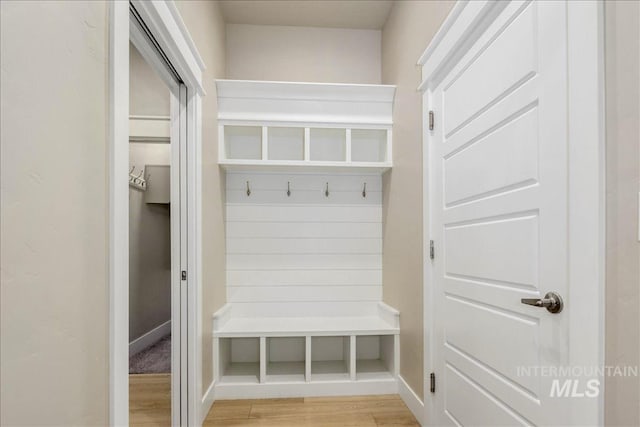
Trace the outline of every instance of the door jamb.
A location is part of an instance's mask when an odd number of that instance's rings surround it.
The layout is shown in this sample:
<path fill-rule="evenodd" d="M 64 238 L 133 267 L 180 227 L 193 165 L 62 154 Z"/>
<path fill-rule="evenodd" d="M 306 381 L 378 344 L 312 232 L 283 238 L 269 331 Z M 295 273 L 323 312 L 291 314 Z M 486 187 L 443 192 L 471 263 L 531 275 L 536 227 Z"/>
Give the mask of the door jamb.
<path fill-rule="evenodd" d="M 129 167 L 129 2 L 111 1 L 109 7 L 109 228 L 109 424 L 113 426 L 128 425 L 129 417 L 128 362 L 129 330 L 128 301 L 128 181 L 125 173 Z M 201 98 L 205 93 L 202 83 L 203 62 L 173 2 L 131 0 L 136 9 L 168 58 L 183 80 L 187 90 L 186 108 L 187 112 L 187 208 L 188 274 L 187 302 L 189 309 L 187 315 L 187 343 L 188 365 L 187 384 L 189 425 L 201 425 L 202 391 L 202 356 L 200 336 L 202 328 L 201 303 L 202 278 L 201 269 L 201 156 Z"/>

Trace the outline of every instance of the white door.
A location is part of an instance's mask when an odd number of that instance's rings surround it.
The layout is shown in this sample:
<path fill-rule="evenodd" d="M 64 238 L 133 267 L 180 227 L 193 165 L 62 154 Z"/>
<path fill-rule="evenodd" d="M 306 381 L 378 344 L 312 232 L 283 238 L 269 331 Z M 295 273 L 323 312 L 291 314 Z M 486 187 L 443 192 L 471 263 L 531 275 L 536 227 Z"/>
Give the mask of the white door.
<path fill-rule="evenodd" d="M 576 419 L 571 399 L 590 399 L 586 396 L 565 396 L 567 384 L 552 371 L 570 365 L 570 346 L 569 231 L 569 157 L 567 4 L 559 2 L 510 2 L 497 6 L 487 27 L 473 38 L 473 45 L 432 89 L 427 99 L 434 113 L 434 127 L 425 140 L 429 147 L 430 239 L 434 240 L 434 257 L 431 263 L 433 337 L 433 368 L 436 388 L 427 422 L 434 425 L 571 425 Z M 544 308 L 524 304 L 521 299 L 542 299 L 548 291 L 556 291 L 566 302 L 563 311 L 554 314 Z M 568 394 L 590 392 L 584 377 L 572 383 Z M 552 396 L 552 387 L 561 387 L 556 396 Z"/>

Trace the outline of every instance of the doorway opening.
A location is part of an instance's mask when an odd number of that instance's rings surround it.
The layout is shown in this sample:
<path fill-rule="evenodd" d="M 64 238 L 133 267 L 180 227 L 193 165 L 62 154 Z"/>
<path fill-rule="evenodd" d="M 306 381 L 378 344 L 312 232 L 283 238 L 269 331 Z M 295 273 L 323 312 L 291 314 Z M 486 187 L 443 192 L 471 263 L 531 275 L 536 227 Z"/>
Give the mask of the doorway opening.
<path fill-rule="evenodd" d="M 165 392 L 170 398 L 165 405 L 170 418 L 159 422 L 174 425 L 190 425 L 198 422 L 200 415 L 201 383 L 196 377 L 201 370 L 200 335 L 198 296 L 201 287 L 199 271 L 200 226 L 198 201 L 200 193 L 200 167 L 197 161 L 200 148 L 200 97 L 204 92 L 201 81 L 204 66 L 173 4 L 161 2 L 133 2 L 110 2 L 110 216 L 110 425 L 129 425 L 129 397 L 130 349 L 147 348 L 144 337 L 152 333 L 146 344 L 170 335 L 170 376 L 165 375 Z M 169 222 L 169 232 L 164 228 L 154 242 L 164 242 L 163 255 L 144 267 L 158 267 L 142 274 L 133 270 L 130 276 L 130 266 L 143 250 L 132 241 L 131 250 L 139 250 L 130 257 L 130 205 L 134 202 L 130 188 L 137 190 L 135 203 L 139 210 L 154 211 L 156 222 Z M 162 115 L 155 111 L 137 116 L 129 113 L 130 101 L 135 106 L 137 87 L 132 88 L 130 100 L 130 54 L 140 56 L 169 99 L 151 101 L 151 104 L 164 105 Z M 130 310 L 140 310 L 141 304 L 154 308 L 163 307 L 140 327 L 138 314 L 130 319 Z M 130 280 L 156 282 L 156 293 L 137 292 L 129 286 Z M 169 278 L 169 301 L 158 289 L 167 289 L 167 274 Z M 151 146 L 164 153 L 150 157 Z M 140 233 L 142 229 L 132 227 L 132 233 Z M 163 358 L 165 368 L 153 368 L 166 371 L 166 354 Z M 168 303 L 171 319 L 166 321 Z M 130 327 L 137 328 L 130 337 Z M 148 279 L 156 273 L 158 280 Z M 164 149 L 156 144 L 165 143 Z M 144 143 L 157 145 L 139 146 Z"/>
<path fill-rule="evenodd" d="M 171 203 L 171 144 L 178 141 L 171 141 L 171 92 L 169 87 L 142 55 L 133 42 L 130 44 L 129 65 L 129 201 L 129 422 L 133 425 L 151 421 L 156 424 L 171 424 L 171 403 L 172 343 L 171 327 L 172 323 L 172 295 L 171 288 L 172 264 Z M 162 404 L 151 406 L 144 404 L 151 398 Z"/>

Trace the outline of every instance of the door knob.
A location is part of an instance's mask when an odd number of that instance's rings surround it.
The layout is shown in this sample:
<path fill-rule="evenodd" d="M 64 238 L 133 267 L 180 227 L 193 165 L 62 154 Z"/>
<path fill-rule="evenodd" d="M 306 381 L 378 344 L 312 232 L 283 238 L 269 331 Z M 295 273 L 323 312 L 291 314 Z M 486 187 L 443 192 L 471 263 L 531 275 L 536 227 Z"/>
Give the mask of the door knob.
<path fill-rule="evenodd" d="M 554 313 L 558 313 L 562 311 L 564 305 L 561 296 L 556 292 L 551 291 L 547 293 L 542 299 L 534 298 L 525 298 L 521 299 L 521 303 L 538 307 L 542 307 L 546 308 L 549 312 Z"/>

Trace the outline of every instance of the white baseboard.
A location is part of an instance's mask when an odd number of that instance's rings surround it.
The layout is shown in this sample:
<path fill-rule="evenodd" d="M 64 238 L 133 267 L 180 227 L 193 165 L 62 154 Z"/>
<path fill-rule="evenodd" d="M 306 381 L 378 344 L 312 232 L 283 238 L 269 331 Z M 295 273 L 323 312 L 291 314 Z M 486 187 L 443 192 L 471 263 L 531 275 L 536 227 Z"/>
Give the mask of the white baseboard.
<path fill-rule="evenodd" d="M 135 355 L 142 350 L 152 345 L 158 341 L 163 337 L 171 333 L 171 320 L 169 320 L 136 339 L 129 344 L 129 356 Z"/>
<path fill-rule="evenodd" d="M 424 404 L 417 395 L 400 375 L 398 378 L 398 384 L 399 394 L 418 422 L 422 425 L 424 424 Z"/>
<path fill-rule="evenodd" d="M 215 398 L 214 389 L 215 391 L 215 381 L 212 381 L 204 395 L 202 399 L 201 406 L 200 417 L 200 421 L 199 425 L 202 425 L 211 408 L 214 402 Z"/>
<path fill-rule="evenodd" d="M 306 397 L 337 396 L 366 395 L 393 394 L 398 393 L 398 383 L 396 379 L 382 380 L 343 381 L 300 383 L 262 383 L 258 384 L 218 383 L 215 388 L 215 400 L 236 399 L 253 399 L 276 398 Z"/>

